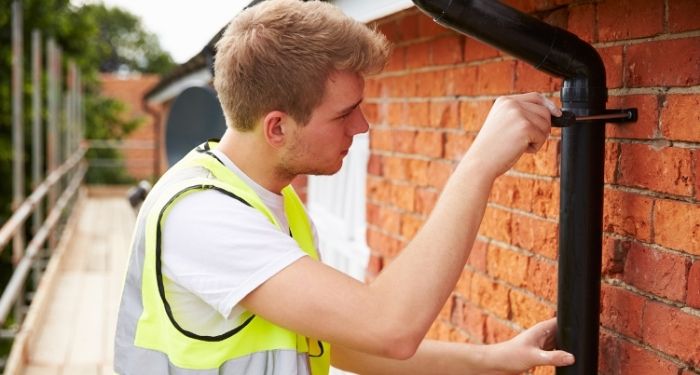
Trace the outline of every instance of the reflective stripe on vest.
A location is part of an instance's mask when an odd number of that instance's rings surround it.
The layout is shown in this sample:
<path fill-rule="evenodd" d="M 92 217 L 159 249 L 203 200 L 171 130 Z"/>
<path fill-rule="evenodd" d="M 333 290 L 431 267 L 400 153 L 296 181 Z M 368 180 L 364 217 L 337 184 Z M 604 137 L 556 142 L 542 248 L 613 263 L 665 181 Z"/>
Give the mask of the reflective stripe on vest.
<path fill-rule="evenodd" d="M 330 347 L 327 343 L 302 336 L 249 313 L 241 319 L 242 323 L 234 329 L 217 336 L 204 336 L 184 330 L 174 319 L 165 295 L 160 262 L 161 228 L 165 218 L 176 203 L 190 193 L 207 189 L 214 189 L 257 209 L 275 225 L 280 227 L 274 216 L 253 190 L 209 152 L 210 143 L 206 143 L 191 152 L 161 178 L 147 198 L 139 214 L 132 244 L 132 250 L 119 312 L 115 345 L 115 371 L 122 374 L 153 374 L 157 373 L 198 374 L 267 374 L 310 373 L 314 375 L 328 374 L 330 358 Z M 285 211 L 292 236 L 300 247 L 312 258 L 318 260 L 310 224 L 301 202 L 292 187 L 288 186 L 282 190 Z"/>

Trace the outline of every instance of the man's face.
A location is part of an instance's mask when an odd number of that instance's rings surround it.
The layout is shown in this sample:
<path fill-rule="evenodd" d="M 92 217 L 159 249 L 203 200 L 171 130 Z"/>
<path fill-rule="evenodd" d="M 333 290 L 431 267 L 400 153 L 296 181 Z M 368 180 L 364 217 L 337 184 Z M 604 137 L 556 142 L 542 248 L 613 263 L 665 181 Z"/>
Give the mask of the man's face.
<path fill-rule="evenodd" d="M 341 167 L 343 159 L 347 154 L 355 135 L 368 131 L 369 126 L 360 108 L 363 97 L 364 81 L 360 74 L 345 72 L 336 72 L 331 74 L 326 84 L 325 94 L 319 106 L 314 109 L 307 125 L 297 125 L 283 154 L 280 167 L 283 171 L 292 175 L 306 174 L 323 175 L 335 174 Z"/>

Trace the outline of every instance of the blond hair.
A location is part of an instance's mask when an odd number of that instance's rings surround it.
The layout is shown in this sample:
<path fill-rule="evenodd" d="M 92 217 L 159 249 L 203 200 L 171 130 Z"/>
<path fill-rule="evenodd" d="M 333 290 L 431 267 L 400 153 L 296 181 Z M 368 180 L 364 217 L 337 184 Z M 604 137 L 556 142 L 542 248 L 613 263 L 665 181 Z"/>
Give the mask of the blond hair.
<path fill-rule="evenodd" d="M 364 74 L 378 73 L 385 65 L 390 52 L 388 43 L 383 35 L 348 17 L 333 5 L 319 1 L 304 2 L 296 0 L 268 0 L 243 11 L 233 19 L 216 45 L 214 86 L 217 92 L 229 125 L 243 131 L 254 129 L 256 122 L 270 110 L 280 110 L 289 114 L 298 122 L 305 124 L 309 119 L 314 108 L 319 105 L 324 95 L 327 78 L 333 71 L 349 71 Z"/>

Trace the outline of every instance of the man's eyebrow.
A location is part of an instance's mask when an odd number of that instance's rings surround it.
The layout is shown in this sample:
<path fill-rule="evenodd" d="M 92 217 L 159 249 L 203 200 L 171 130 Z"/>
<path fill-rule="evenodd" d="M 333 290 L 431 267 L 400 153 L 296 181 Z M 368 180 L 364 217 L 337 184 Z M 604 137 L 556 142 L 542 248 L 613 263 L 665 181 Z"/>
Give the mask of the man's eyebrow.
<path fill-rule="evenodd" d="M 359 106 L 363 100 L 363 98 L 361 98 L 361 99 L 352 105 L 345 108 L 338 112 L 340 115 L 350 112 Z"/>

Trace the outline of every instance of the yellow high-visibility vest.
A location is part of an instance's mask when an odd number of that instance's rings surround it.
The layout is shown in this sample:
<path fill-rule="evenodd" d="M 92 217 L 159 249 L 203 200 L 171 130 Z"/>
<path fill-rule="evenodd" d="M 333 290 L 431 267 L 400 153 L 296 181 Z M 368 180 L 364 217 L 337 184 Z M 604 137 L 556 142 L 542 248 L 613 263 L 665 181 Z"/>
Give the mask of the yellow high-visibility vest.
<path fill-rule="evenodd" d="M 209 374 L 285 374 L 304 370 L 313 375 L 328 375 L 330 359 L 330 344 L 295 333 L 248 312 L 244 313 L 239 326 L 218 336 L 205 336 L 185 330 L 175 321 L 166 298 L 161 270 L 161 230 L 165 219 L 174 205 L 190 193 L 207 189 L 215 189 L 260 211 L 275 225 L 279 227 L 277 220 L 254 191 L 209 151 L 215 142 L 206 142 L 191 152 L 164 175 L 149 194 L 140 211 L 132 243 L 132 250 L 119 312 L 115 344 L 115 372 L 122 374 Z M 282 190 L 284 206 L 291 234 L 301 249 L 314 259 L 319 260 L 314 244 L 312 229 L 302 203 L 291 185 Z"/>

